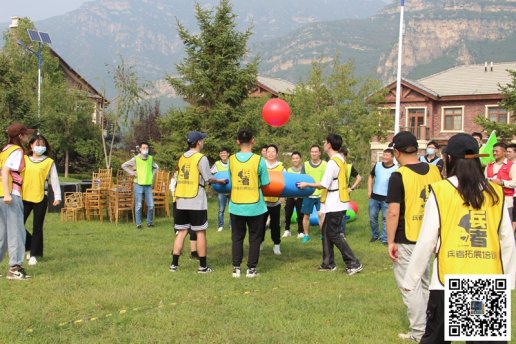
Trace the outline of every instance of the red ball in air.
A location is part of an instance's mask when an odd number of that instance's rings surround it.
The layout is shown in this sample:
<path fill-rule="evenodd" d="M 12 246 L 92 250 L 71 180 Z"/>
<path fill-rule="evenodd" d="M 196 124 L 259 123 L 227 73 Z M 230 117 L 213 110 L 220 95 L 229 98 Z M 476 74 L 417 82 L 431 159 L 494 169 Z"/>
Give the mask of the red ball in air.
<path fill-rule="evenodd" d="M 267 101 L 267 103 L 263 106 L 262 111 L 262 116 L 265 122 L 272 127 L 280 127 L 287 123 L 289 119 L 291 114 L 291 110 L 287 102 L 278 98 L 274 98 Z"/>

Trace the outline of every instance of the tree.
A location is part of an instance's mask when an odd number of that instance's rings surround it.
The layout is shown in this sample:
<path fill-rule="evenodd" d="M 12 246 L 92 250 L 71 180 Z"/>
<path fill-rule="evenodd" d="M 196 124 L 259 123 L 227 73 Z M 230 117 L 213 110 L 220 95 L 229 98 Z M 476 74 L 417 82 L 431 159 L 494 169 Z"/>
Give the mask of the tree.
<path fill-rule="evenodd" d="M 175 90 L 188 104 L 187 109 L 172 109 L 163 123 L 164 127 L 169 129 L 168 136 L 174 138 L 167 143 L 173 146 L 166 149 L 174 152 L 176 156 L 182 151 L 186 140 L 186 135 L 189 130 L 202 130 L 208 134 L 210 144 L 206 148 L 207 153 L 216 154 L 221 145 L 226 145 L 229 139 L 233 139 L 242 122 L 242 118 L 246 117 L 244 103 L 257 78 L 257 58 L 252 59 L 249 63 L 243 64 L 248 52 L 247 43 L 251 33 L 250 28 L 240 33 L 236 28 L 236 16 L 233 12 L 229 0 L 221 0 L 215 11 L 208 9 L 204 9 L 197 3 L 195 7 L 195 14 L 200 31 L 198 34 L 192 34 L 178 21 L 178 27 L 179 35 L 185 45 L 186 56 L 182 62 L 176 65 L 178 76 L 167 79 Z M 179 124 L 178 119 L 185 122 Z"/>

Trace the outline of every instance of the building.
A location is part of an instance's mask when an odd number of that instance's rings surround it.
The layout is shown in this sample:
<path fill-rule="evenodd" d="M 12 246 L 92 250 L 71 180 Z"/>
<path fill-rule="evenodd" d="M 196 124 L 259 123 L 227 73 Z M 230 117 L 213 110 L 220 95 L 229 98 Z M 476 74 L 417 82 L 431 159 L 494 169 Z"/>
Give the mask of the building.
<path fill-rule="evenodd" d="M 249 96 L 252 97 L 267 97 L 278 98 L 282 94 L 290 95 L 293 94 L 296 85 L 288 81 L 282 79 L 266 77 L 262 76 L 258 76 L 254 88 L 250 91 Z"/>
<path fill-rule="evenodd" d="M 479 115 L 501 123 L 511 123 L 511 113 L 499 106 L 502 96 L 499 89 L 499 85 L 505 85 L 513 81 L 508 70 L 516 70 L 516 62 L 509 62 L 505 63 L 487 63 L 480 65 L 467 65 L 455 67 L 415 81 L 403 78 L 401 82 L 400 130 L 409 130 L 419 139 L 421 149 L 425 149 L 428 141 L 433 140 L 444 146 L 450 137 L 457 133 L 463 133 L 482 132 L 482 128 L 473 121 Z M 388 93 L 385 100 L 384 106 L 394 114 L 396 95 L 396 81 L 386 86 Z M 376 161 L 381 151 L 387 147 L 387 143 L 377 142 L 371 142 L 372 160 Z"/>

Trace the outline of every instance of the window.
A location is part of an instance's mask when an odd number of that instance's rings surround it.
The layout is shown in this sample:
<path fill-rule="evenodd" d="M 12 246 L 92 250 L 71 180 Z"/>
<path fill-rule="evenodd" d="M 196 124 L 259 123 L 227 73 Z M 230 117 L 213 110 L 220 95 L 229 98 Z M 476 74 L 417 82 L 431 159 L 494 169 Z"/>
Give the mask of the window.
<path fill-rule="evenodd" d="M 443 108 L 443 130 L 452 131 L 462 131 L 463 125 L 463 107 L 457 107 L 453 108 Z"/>
<path fill-rule="evenodd" d="M 507 110 L 498 106 L 489 106 L 491 107 L 487 107 L 487 118 L 492 121 L 500 123 L 507 124 L 508 122 L 508 115 Z"/>
<path fill-rule="evenodd" d="M 425 125 L 425 117 L 426 109 L 424 108 L 409 108 L 408 111 L 409 127 L 412 128 L 416 128 Z"/>

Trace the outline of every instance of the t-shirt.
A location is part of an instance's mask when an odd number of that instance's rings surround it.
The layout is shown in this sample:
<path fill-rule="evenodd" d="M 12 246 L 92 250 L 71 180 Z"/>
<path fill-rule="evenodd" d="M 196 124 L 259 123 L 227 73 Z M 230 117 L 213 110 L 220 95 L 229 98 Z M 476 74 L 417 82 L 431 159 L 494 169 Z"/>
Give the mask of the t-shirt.
<path fill-rule="evenodd" d="M 207 198 L 205 189 L 207 182 L 212 176 L 210 169 L 209 162 L 206 156 L 203 156 L 200 160 L 198 166 L 200 175 L 199 178 L 199 185 L 205 185 L 205 187 L 198 186 L 198 191 L 197 195 L 193 198 L 177 198 L 176 201 L 177 209 L 186 210 L 207 210 Z M 190 150 L 183 155 L 186 157 L 191 157 L 194 153 L 198 153 L 194 150 Z"/>
<path fill-rule="evenodd" d="M 233 203 L 230 198 L 229 205 L 229 213 L 234 215 L 243 216 L 255 216 L 263 214 L 268 211 L 264 200 L 262 191 L 261 190 L 261 186 L 265 186 L 270 183 L 269 178 L 267 167 L 264 159 L 260 158 L 258 170 L 259 188 L 259 200 L 257 203 L 249 204 L 237 204 Z M 236 152 L 236 158 L 240 161 L 247 161 L 251 157 L 253 153 L 249 152 Z"/>
<path fill-rule="evenodd" d="M 331 159 L 327 164 L 325 172 L 322 179 L 320 183 L 325 189 L 336 190 L 338 189 L 338 180 L 337 180 L 340 169 L 336 162 Z M 327 197 L 325 203 L 321 203 L 321 212 L 326 213 L 343 211 L 348 209 L 347 202 L 345 203 L 340 200 L 340 196 L 338 191 L 327 192 Z M 340 154 L 335 154 L 338 158 L 344 162 L 344 160 Z"/>
<path fill-rule="evenodd" d="M 402 180 L 402 175 L 398 172 L 393 172 L 389 180 L 389 184 L 388 188 L 387 199 L 386 198 L 387 203 L 400 203 L 400 211 L 398 225 L 395 236 L 395 242 L 403 244 L 414 244 L 406 240 L 405 231 L 405 192 Z M 423 175 L 429 172 L 430 167 L 427 163 L 420 163 L 405 165 L 405 166 L 413 171 L 418 174 Z"/>

